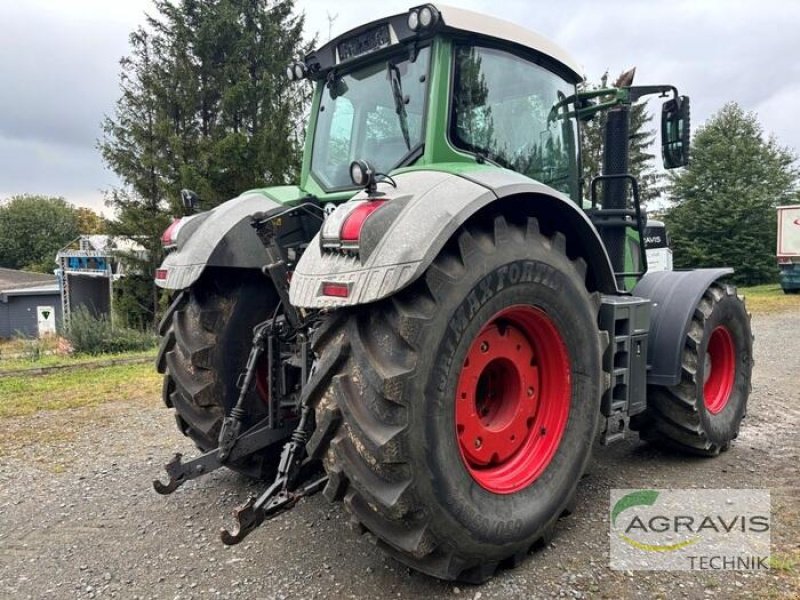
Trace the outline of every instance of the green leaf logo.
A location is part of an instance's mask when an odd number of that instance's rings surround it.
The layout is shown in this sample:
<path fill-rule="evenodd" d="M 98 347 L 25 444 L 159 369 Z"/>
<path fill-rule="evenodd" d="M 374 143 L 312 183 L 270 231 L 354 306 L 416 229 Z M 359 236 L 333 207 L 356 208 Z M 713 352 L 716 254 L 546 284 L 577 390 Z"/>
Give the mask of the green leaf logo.
<path fill-rule="evenodd" d="M 652 506 L 658 497 L 658 492 L 653 490 L 641 490 L 626 495 L 619 499 L 614 505 L 611 516 L 613 525 L 616 526 L 616 519 L 619 514 L 629 508 L 642 505 L 647 506 Z"/>

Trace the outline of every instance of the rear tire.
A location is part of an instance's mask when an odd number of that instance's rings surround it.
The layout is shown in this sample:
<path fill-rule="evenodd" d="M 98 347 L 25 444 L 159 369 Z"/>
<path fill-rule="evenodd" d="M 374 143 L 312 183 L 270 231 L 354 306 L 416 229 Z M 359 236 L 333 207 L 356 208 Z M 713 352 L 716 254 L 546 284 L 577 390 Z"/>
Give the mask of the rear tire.
<path fill-rule="evenodd" d="M 359 524 L 374 536 L 379 546 L 406 565 L 441 579 L 480 582 L 490 577 L 500 565 L 513 566 L 524 558 L 533 545 L 549 541 L 556 519 L 569 508 L 578 482 L 587 464 L 596 430 L 601 390 L 601 344 L 597 326 L 598 294 L 590 295 L 584 284 L 586 265 L 582 259 L 569 260 L 563 234 L 541 235 L 535 218 L 515 226 L 498 217 L 483 228 L 463 229 L 416 284 L 389 300 L 343 313 L 316 343 L 322 362 L 330 355 L 347 356 L 316 403 L 318 427 L 335 428 L 328 452 L 317 443 L 326 436 L 314 436 L 307 447 L 312 455 L 324 453 L 324 463 L 330 478 L 324 494 L 331 500 L 341 499 Z M 493 446 L 496 456 L 482 457 L 459 439 L 465 416 L 458 403 L 483 403 L 487 412 L 477 410 L 474 425 L 491 434 L 522 423 L 522 442 Z M 463 365 L 469 356 L 478 357 L 486 341 L 507 346 L 473 373 Z M 512 400 L 491 405 L 492 390 Z M 531 411 L 521 422 L 512 417 L 516 409 Z M 492 377 L 511 383 L 492 386 Z M 526 354 L 521 362 L 514 353 Z"/>
<path fill-rule="evenodd" d="M 162 396 L 167 406 L 174 409 L 178 427 L 203 453 L 216 447 L 223 418 L 235 406 L 239 393 L 236 382 L 246 364 L 251 345 L 254 325 L 269 318 L 277 305 L 277 296 L 269 280 L 259 273 L 228 269 L 208 271 L 187 293 L 187 299 L 175 312 L 162 344 L 166 344 Z M 226 466 L 252 477 L 261 478 L 269 476 L 276 467 L 280 444 L 276 444 L 246 459 Z M 242 428 L 244 432 L 267 415 L 266 398 L 261 384 L 250 391 L 245 406 L 247 412 Z"/>
<path fill-rule="evenodd" d="M 705 293 L 696 308 L 685 342 L 682 361 L 681 382 L 673 387 L 653 386 L 648 387 L 648 409 L 634 426 L 638 428 L 642 439 L 689 453 L 713 457 L 726 449 L 738 435 L 750 392 L 753 360 L 750 319 L 742 299 L 737 296 L 735 287 L 714 282 Z"/>

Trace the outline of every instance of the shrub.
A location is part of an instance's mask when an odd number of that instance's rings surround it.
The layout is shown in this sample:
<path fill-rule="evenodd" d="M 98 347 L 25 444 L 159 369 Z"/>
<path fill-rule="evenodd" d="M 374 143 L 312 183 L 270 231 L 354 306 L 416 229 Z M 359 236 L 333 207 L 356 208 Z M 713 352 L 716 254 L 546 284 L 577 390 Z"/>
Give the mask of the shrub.
<path fill-rule="evenodd" d="M 68 327 L 65 332 L 65 336 L 77 353 L 92 354 L 115 353 L 144 350 L 153 347 L 156 343 L 156 337 L 150 333 L 128 328 L 112 327 L 111 323 L 106 316 L 95 316 L 89 311 L 82 307 L 71 314 Z"/>

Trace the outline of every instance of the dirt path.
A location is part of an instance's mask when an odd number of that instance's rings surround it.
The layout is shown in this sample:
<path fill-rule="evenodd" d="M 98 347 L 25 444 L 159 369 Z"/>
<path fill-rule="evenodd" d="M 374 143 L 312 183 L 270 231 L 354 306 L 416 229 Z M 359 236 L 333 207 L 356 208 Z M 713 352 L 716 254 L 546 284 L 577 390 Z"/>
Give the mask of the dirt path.
<path fill-rule="evenodd" d="M 155 495 L 149 483 L 174 450 L 192 454 L 192 447 L 176 433 L 171 415 L 152 397 L 134 398 L 93 408 L 38 413 L 31 417 L 0 420 L 0 499 L 0 598 L 186 598 L 459 597 L 475 599 L 560 597 L 573 598 L 800 598 L 800 314 L 778 314 L 754 318 L 757 363 L 749 414 L 737 443 L 718 459 L 693 459 L 663 453 L 633 439 L 597 452 L 591 471 L 579 487 L 577 513 L 561 522 L 553 545 L 535 553 L 516 570 L 504 572 L 482 587 L 447 584 L 420 575 L 383 556 L 367 539 L 350 530 L 344 510 L 318 495 L 262 527 L 238 547 L 224 547 L 216 535 L 235 505 L 262 488 L 224 470 L 187 484 L 169 498 Z M 759 574 L 726 572 L 615 572 L 608 568 L 608 508 L 610 487 L 692 487 L 771 488 L 773 515 L 773 554 L 796 565 Z"/>

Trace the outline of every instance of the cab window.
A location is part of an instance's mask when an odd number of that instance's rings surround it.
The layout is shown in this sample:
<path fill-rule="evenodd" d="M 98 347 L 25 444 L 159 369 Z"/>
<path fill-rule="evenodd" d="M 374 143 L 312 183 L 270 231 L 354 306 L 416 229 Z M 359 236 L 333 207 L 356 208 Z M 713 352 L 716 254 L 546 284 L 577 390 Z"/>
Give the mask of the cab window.
<path fill-rule="evenodd" d="M 473 46 L 457 46 L 455 52 L 455 67 L 450 128 L 451 140 L 457 147 L 480 155 L 505 167 L 524 174 L 578 199 L 578 143 L 574 119 L 566 116 L 567 107 L 558 105 L 562 100 L 575 93 L 575 87 L 554 73 L 517 55 L 493 48 Z"/>

